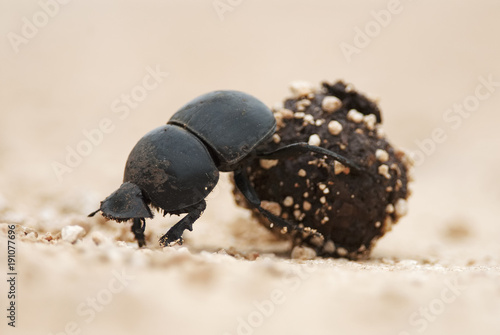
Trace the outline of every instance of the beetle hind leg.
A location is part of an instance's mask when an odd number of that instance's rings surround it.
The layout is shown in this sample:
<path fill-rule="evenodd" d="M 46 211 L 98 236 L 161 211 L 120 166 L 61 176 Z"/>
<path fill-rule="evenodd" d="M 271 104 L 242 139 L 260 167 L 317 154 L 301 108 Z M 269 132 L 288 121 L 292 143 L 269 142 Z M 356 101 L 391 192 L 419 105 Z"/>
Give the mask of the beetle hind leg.
<path fill-rule="evenodd" d="M 284 233 L 289 232 L 296 231 L 300 233 L 304 234 L 309 238 L 314 236 L 318 237 L 322 239 L 324 237 L 314 229 L 300 227 L 287 221 L 280 217 L 273 214 L 265 209 L 261 207 L 261 201 L 251 184 L 245 172 L 241 170 L 234 172 L 234 180 L 236 185 L 240 191 L 245 197 L 251 205 L 259 211 L 264 217 L 272 223 L 270 224 L 280 227 Z"/>
<path fill-rule="evenodd" d="M 195 207 L 183 218 L 168 230 L 168 232 L 161 237 L 159 241 L 160 246 L 168 246 L 176 242 L 182 245 L 182 235 L 185 229 L 192 231 L 193 227 L 193 223 L 201 216 L 206 207 L 206 203 L 204 199 L 199 205 Z"/>
<path fill-rule="evenodd" d="M 310 145 L 304 142 L 300 142 L 284 146 L 274 151 L 265 153 L 261 152 L 257 153 L 257 158 L 269 159 L 273 159 L 288 158 L 311 152 L 319 154 L 328 156 L 338 161 L 344 165 L 354 169 L 358 171 L 363 171 L 363 169 L 358 165 L 351 160 L 339 154 L 327 149 L 318 146 Z"/>

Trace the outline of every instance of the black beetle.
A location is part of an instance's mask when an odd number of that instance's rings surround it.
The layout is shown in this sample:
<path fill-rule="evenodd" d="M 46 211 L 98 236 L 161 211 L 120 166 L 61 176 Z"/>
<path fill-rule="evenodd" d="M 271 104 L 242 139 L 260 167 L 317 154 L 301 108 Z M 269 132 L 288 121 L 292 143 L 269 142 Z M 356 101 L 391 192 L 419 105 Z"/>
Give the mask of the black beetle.
<path fill-rule="evenodd" d="M 262 208 L 261 203 L 246 175 L 245 163 L 252 159 L 274 159 L 287 158 L 308 152 L 312 152 L 331 157 L 345 165 L 359 171 L 360 167 L 344 157 L 326 149 L 301 142 L 289 145 L 267 153 L 259 151 L 259 145 L 270 139 L 275 132 L 276 122 L 271 110 L 264 104 L 253 96 L 237 91 L 214 91 L 194 99 L 174 114 L 168 123 L 149 132 L 135 145 L 128 158 L 125 169 L 123 183 L 119 189 L 102 201 L 99 209 L 88 216 L 92 216 L 101 211 L 104 217 L 120 222 L 133 219 L 132 231 L 140 247 L 145 245 L 144 231 L 146 218 L 152 218 L 153 214 L 149 206 L 163 211 L 164 215 L 188 213 L 164 235 L 159 240 L 161 247 L 176 242 L 182 243 L 182 234 L 185 229 L 192 230 L 193 223 L 199 218 L 206 207 L 205 199 L 218 182 L 219 172 L 234 172 L 235 184 L 251 205 L 255 207 L 274 225 L 292 230 L 303 230 L 296 225 L 290 223 Z"/>

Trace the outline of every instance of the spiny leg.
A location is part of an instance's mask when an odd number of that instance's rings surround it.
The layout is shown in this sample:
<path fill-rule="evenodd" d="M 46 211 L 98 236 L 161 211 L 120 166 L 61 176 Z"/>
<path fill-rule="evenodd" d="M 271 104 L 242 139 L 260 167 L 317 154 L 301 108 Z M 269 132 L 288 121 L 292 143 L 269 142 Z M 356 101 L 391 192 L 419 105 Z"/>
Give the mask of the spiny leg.
<path fill-rule="evenodd" d="M 139 248 L 140 248 L 146 245 L 144 233 L 146 225 L 145 222 L 145 218 L 134 218 L 133 220 L 133 224 L 131 228 L 131 229 L 134 234 L 136 240 L 137 240 Z"/>
<path fill-rule="evenodd" d="M 327 149 L 321 147 L 310 145 L 304 142 L 300 142 L 284 146 L 274 151 L 265 153 L 257 153 L 257 157 L 265 159 L 274 159 L 287 158 L 297 156 L 305 153 L 312 152 L 328 156 L 338 161 L 344 165 L 359 171 L 364 171 L 361 167 L 349 159 L 341 155 Z"/>
<path fill-rule="evenodd" d="M 250 183 L 247 175 L 243 170 L 239 170 L 234 172 L 234 177 L 235 183 L 238 188 L 252 206 L 259 210 L 259 212 L 263 215 L 273 224 L 284 229 L 289 232 L 296 231 L 302 233 L 306 233 L 309 237 L 316 236 L 322 238 L 324 237 L 321 234 L 312 229 L 308 228 L 302 228 L 287 221 L 278 216 L 275 215 L 265 209 L 261 207 L 261 201 L 255 190 Z"/>
<path fill-rule="evenodd" d="M 189 212 L 188 212 L 186 216 L 169 229 L 169 231 L 159 239 L 160 246 L 167 246 L 174 242 L 179 242 L 177 243 L 182 244 L 182 235 L 185 229 L 192 231 L 192 226 L 195 221 L 201 216 L 206 207 L 206 203 L 204 199 L 199 205 Z"/>

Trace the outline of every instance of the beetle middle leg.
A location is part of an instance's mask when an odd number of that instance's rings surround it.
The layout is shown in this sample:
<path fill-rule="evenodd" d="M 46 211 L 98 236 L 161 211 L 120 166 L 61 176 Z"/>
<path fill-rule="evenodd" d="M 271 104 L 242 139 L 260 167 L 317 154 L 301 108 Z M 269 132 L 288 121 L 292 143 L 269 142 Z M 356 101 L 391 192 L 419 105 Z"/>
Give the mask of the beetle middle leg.
<path fill-rule="evenodd" d="M 204 199 L 198 205 L 188 212 L 186 216 L 169 229 L 167 233 L 160 238 L 159 242 L 160 246 L 167 246 L 174 242 L 179 242 L 177 243 L 182 244 L 182 235 L 185 229 L 192 231 L 192 226 L 195 221 L 201 216 L 206 207 L 206 203 Z"/>
<path fill-rule="evenodd" d="M 296 231 L 305 234 L 310 237 L 315 236 L 322 238 L 324 237 L 321 234 L 312 229 L 302 228 L 285 220 L 282 218 L 273 214 L 265 209 L 261 207 L 261 201 L 255 190 L 252 186 L 250 182 L 246 173 L 242 170 L 234 171 L 234 178 L 235 184 L 251 205 L 259 211 L 263 215 L 274 225 L 291 232 Z"/>

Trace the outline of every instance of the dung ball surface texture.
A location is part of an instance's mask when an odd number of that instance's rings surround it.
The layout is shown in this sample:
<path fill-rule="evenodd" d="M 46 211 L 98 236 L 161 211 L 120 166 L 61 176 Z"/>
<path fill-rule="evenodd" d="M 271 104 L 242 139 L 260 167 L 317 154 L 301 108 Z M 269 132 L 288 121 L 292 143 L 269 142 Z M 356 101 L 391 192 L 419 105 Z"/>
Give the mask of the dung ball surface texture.
<path fill-rule="evenodd" d="M 260 147 L 260 151 L 269 152 L 289 144 L 303 142 L 325 148 L 344 156 L 363 168 L 364 172 L 358 172 L 326 156 L 309 153 L 286 159 L 272 160 L 255 159 L 248 162 L 247 171 L 250 180 L 262 202 L 262 207 L 294 224 L 317 231 L 321 236 L 281 230 L 273 226 L 255 210 L 253 215 L 264 225 L 285 238 L 293 238 L 294 245 L 312 248 L 321 257 L 344 257 L 352 259 L 366 258 L 370 253 L 376 241 L 387 232 L 407 212 L 408 184 L 410 179 L 411 159 L 402 151 L 395 149 L 387 140 L 381 124 L 382 118 L 377 104 L 356 91 L 352 86 L 338 82 L 334 84 L 323 83 L 321 88 L 292 89 L 293 97 L 286 100 L 283 105 L 273 110 L 278 125 L 277 130 L 271 140 Z M 235 190 L 236 201 L 239 205 L 250 208 L 242 195 Z"/>

